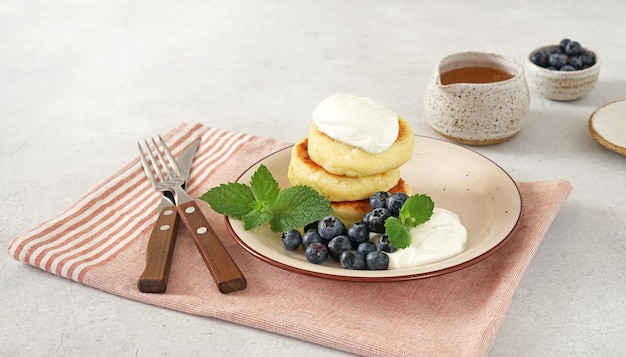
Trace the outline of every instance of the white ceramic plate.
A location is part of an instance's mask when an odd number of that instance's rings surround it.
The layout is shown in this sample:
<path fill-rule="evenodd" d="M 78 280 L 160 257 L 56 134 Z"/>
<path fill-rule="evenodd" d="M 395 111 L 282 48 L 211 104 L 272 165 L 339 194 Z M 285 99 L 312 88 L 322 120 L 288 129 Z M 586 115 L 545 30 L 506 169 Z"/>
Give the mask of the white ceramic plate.
<path fill-rule="evenodd" d="M 295 272 L 324 278 L 355 281 L 383 282 L 423 278 L 459 270 L 484 259 L 505 243 L 517 226 L 522 212 L 522 202 L 519 190 L 514 181 L 502 168 L 483 156 L 462 146 L 438 139 L 416 136 L 413 158 L 401 168 L 402 177 L 411 185 L 415 194 L 428 194 L 434 201 L 436 206 L 448 209 L 458 214 L 468 233 L 468 241 L 466 249 L 456 256 L 434 263 L 413 268 L 379 271 L 342 269 L 332 258 L 320 266 L 307 262 L 301 247 L 295 252 L 289 252 L 283 247 L 280 234 L 272 232 L 267 225 L 252 231 L 245 231 L 240 220 L 226 218 L 227 226 L 233 236 L 244 248 L 257 257 L 273 265 Z M 290 186 L 287 173 L 292 148 L 286 148 L 263 159 L 242 174 L 238 182 L 248 184 L 251 176 L 261 164 L 265 164 L 283 188 Z"/>
<path fill-rule="evenodd" d="M 589 120 L 589 130 L 592 136 L 603 146 L 622 155 L 626 156 L 626 99 L 608 104 L 597 109 L 591 116 Z"/>

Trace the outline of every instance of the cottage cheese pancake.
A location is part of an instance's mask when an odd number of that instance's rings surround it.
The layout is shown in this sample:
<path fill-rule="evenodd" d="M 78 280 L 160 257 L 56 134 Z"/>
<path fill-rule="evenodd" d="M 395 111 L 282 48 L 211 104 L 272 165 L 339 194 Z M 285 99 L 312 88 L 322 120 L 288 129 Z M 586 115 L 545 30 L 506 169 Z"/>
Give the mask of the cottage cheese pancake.
<path fill-rule="evenodd" d="M 337 175 L 356 176 L 365 176 L 379 174 L 400 167 L 412 158 L 414 143 L 414 133 L 408 122 L 400 117 L 396 117 L 397 129 L 387 128 L 380 130 L 395 130 L 395 141 L 385 151 L 374 154 L 334 139 L 321 131 L 315 122 L 310 123 L 308 150 L 311 159 L 330 173 Z"/>
<path fill-rule="evenodd" d="M 331 202 L 342 201 L 353 201 L 367 199 L 374 193 L 378 191 L 387 191 L 396 185 L 400 178 L 400 170 L 396 168 L 385 172 L 373 175 L 358 177 L 353 177 L 337 175 L 328 172 L 310 158 L 308 152 L 308 139 L 306 138 L 299 142 L 293 147 L 288 172 L 288 179 L 292 185 L 307 185 L 317 190 Z"/>

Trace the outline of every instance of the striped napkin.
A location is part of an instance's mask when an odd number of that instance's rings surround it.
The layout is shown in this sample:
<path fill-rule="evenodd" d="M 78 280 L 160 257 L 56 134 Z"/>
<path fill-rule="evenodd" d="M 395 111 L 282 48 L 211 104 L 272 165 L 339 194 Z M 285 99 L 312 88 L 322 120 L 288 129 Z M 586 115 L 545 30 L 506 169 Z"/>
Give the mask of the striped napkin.
<path fill-rule="evenodd" d="M 249 254 L 229 236 L 222 216 L 215 214 L 204 202 L 198 203 L 249 282 L 245 290 L 225 295 L 219 293 L 190 236 L 183 228 L 179 230 L 167 292 L 163 294 L 147 294 L 137 291 L 136 282 L 144 267 L 145 250 L 161 196 L 150 187 L 137 157 L 101 182 L 59 215 L 38 225 L 28 232 L 13 239 L 8 248 L 8 253 L 16 259 L 57 275 L 123 297 L 192 314 L 220 319 L 289 336 L 352 353 L 370 356 L 444 356 L 482 356 L 487 354 L 521 277 L 543 237 L 571 190 L 567 181 L 519 183 L 525 206 L 520 226 L 514 237 L 492 256 L 463 270 L 433 278 L 391 283 L 360 283 L 329 280 L 292 273 L 265 263 Z M 187 187 L 192 197 L 198 197 L 211 187 L 234 180 L 246 169 L 260 159 L 289 144 L 274 140 L 207 127 L 199 123 L 181 123 L 163 135 L 176 156 L 196 138 L 202 138 Z"/>

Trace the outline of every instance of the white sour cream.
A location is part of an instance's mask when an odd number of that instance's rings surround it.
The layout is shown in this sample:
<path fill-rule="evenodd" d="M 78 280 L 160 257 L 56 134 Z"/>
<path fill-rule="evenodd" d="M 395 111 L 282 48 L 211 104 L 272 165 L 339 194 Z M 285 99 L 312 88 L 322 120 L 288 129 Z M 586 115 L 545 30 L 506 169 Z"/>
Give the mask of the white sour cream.
<path fill-rule="evenodd" d="M 411 238 L 411 243 L 409 247 L 403 249 L 399 249 L 392 253 L 388 253 L 389 261 L 389 265 L 388 269 L 399 269 L 410 268 L 436 262 L 453 256 L 458 254 L 464 250 L 467 242 L 467 232 L 465 228 L 461 223 L 459 217 L 454 213 L 444 209 L 435 207 L 430 220 L 410 230 Z"/>
<path fill-rule="evenodd" d="M 313 120 L 319 131 L 338 141 L 373 154 L 381 153 L 389 148 L 397 139 L 399 129 L 398 114 L 368 98 L 357 97 L 347 93 L 336 93 L 325 99 L 314 109 L 312 114 Z"/>

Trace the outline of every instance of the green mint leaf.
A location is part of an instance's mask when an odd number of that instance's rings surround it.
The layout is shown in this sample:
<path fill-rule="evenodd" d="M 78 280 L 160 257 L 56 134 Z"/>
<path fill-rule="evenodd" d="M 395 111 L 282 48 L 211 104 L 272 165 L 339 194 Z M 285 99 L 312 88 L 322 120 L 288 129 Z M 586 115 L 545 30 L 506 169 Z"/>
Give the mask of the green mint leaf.
<path fill-rule="evenodd" d="M 414 227 L 429 220 L 432 215 L 434 207 L 434 203 L 430 197 L 424 194 L 420 195 L 414 195 L 408 198 L 402 207 L 399 214 L 399 218 L 402 224 L 410 227 Z"/>
<path fill-rule="evenodd" d="M 400 249 L 408 247 L 411 243 L 410 229 L 429 220 L 433 213 L 434 207 L 434 203 L 429 196 L 424 194 L 420 195 L 414 195 L 408 198 L 400 210 L 398 218 L 394 217 L 388 218 L 385 222 L 385 231 L 389 238 L 391 245 Z"/>
<path fill-rule="evenodd" d="M 266 209 L 264 210 L 252 210 L 247 214 L 242 217 L 242 222 L 243 220 L 245 230 L 250 230 L 258 227 L 268 222 L 272 217 L 272 212 Z"/>
<path fill-rule="evenodd" d="M 408 247 L 411 243 L 411 239 L 408 227 L 405 226 L 398 218 L 394 217 L 389 217 L 385 222 L 385 231 L 388 236 L 390 240 L 391 245 L 395 247 L 400 249 Z"/>
<path fill-rule="evenodd" d="M 278 197 L 280 191 L 278 182 L 274 178 L 268 168 L 261 164 L 260 166 L 251 177 L 250 182 L 250 188 L 257 202 L 263 202 L 263 205 L 267 207 L 272 207 L 275 203 Z"/>
<path fill-rule="evenodd" d="M 290 187 L 281 191 L 277 182 L 265 165 L 260 165 L 251 178 L 249 186 L 239 183 L 223 184 L 208 191 L 199 198 L 210 204 L 214 211 L 243 221 L 245 230 L 250 230 L 269 222 L 272 231 L 279 232 L 301 228 L 307 224 L 320 219 L 332 213 L 332 208 L 329 201 L 317 191 L 310 187 L 301 185 Z"/>
<path fill-rule="evenodd" d="M 255 200 L 253 193 L 249 186 L 239 183 L 228 183 L 212 188 L 200 197 L 200 199 L 208 203 L 215 212 L 229 216 L 237 219 L 241 219 L 245 215 L 252 211 Z"/>
<path fill-rule="evenodd" d="M 320 219 L 332 213 L 332 208 L 328 200 L 317 191 L 310 187 L 301 185 L 293 186 L 281 191 L 275 204 L 272 208 L 273 216 L 270 221 L 270 226 L 273 232 L 280 232 L 303 227 L 307 224 Z"/>

